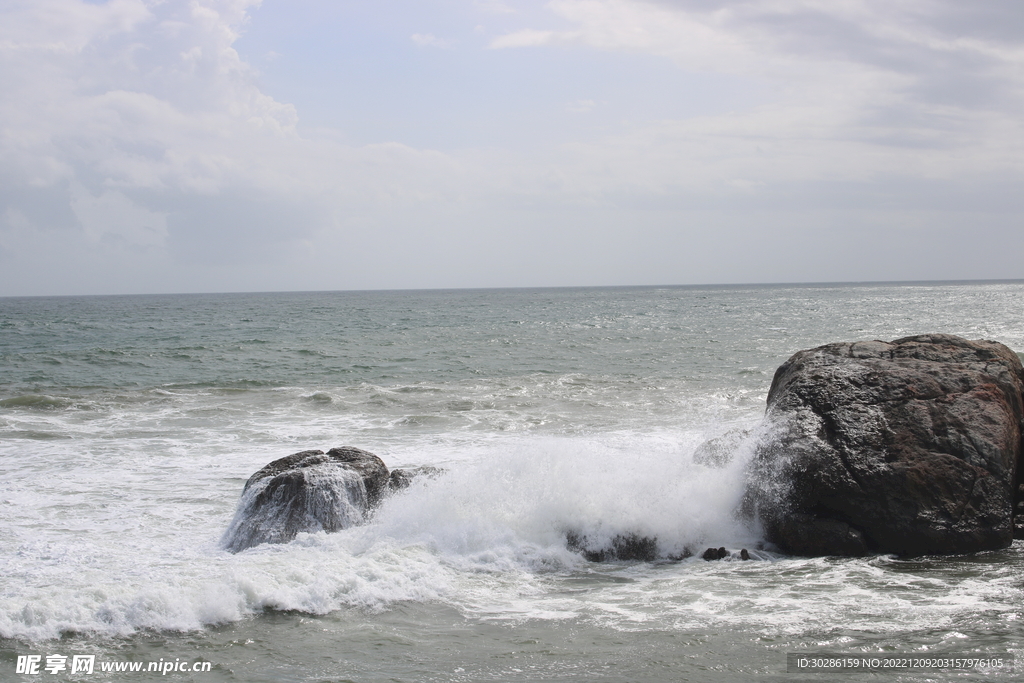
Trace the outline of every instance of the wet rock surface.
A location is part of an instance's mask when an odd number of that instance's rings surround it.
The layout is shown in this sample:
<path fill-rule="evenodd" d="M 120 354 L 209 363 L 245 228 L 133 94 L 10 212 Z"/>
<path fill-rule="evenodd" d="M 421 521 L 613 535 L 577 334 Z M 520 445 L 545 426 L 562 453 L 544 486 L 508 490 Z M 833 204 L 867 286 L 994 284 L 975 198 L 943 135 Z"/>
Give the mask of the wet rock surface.
<path fill-rule="evenodd" d="M 619 534 L 604 542 L 596 542 L 584 535 L 571 531 L 566 533 L 566 544 L 569 549 L 580 554 L 590 562 L 635 561 L 650 562 L 659 561 L 678 562 L 694 556 L 694 552 L 687 548 L 675 553 L 665 553 L 660 550 L 657 538 L 638 534 Z M 724 547 L 709 548 L 702 553 L 701 559 L 712 561 L 727 559 L 749 560 L 756 558 L 745 547 L 737 552 L 731 552 Z M 765 555 L 757 555 L 756 559 L 765 559 Z"/>
<path fill-rule="evenodd" d="M 703 560 L 710 561 L 720 560 L 729 556 L 728 551 L 723 546 L 718 548 L 708 548 L 701 556 Z"/>
<path fill-rule="evenodd" d="M 797 353 L 777 370 L 769 393 L 767 417 L 773 431 L 760 445 L 751 464 L 744 508 L 762 522 L 767 538 L 788 553 L 803 555 L 858 555 L 875 552 L 909 555 L 963 553 L 1004 547 L 1012 543 L 1020 466 L 1024 375 L 1019 356 L 1001 344 L 932 333 L 888 342 L 875 341 L 832 344 Z"/>
<path fill-rule="evenodd" d="M 222 545 L 232 553 L 263 543 L 286 543 L 302 532 L 336 531 L 362 523 L 389 490 L 390 473 L 381 459 L 372 453 L 351 447 L 339 447 L 325 452 L 318 450 L 304 451 L 273 461 L 253 474 L 246 483 L 235 517 L 222 539 Z"/>
<path fill-rule="evenodd" d="M 632 561 L 654 561 L 659 557 L 657 538 L 635 534 L 626 534 L 614 536 L 609 543 L 596 546 L 587 536 L 569 531 L 566 535 L 566 543 L 568 548 L 583 555 L 590 562 L 602 562 L 615 560 Z"/>
<path fill-rule="evenodd" d="M 393 491 L 398 491 L 408 488 L 414 480 L 420 477 L 436 478 L 445 472 L 442 468 L 431 466 L 420 466 L 411 468 L 397 468 L 391 471 L 389 479 L 389 488 Z"/>

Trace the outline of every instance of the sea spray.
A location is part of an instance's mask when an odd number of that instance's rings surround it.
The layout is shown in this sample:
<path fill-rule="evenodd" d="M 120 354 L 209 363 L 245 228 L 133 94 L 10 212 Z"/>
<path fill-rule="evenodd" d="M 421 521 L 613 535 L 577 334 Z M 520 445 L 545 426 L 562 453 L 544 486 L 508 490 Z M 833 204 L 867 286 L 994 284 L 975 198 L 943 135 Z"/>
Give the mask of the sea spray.
<path fill-rule="evenodd" d="M 638 535 L 657 539 L 659 556 L 681 555 L 704 544 L 739 546 L 756 544 L 758 532 L 737 515 L 754 434 L 740 441 L 732 458 L 716 467 L 693 461 L 694 446 L 701 442 L 698 434 L 685 434 L 681 440 L 658 435 L 647 438 L 624 434 L 611 439 L 557 438 L 516 439 L 492 450 L 487 456 L 453 468 L 437 479 L 422 481 L 385 503 L 373 522 L 382 534 L 429 544 L 443 553 L 464 557 L 479 553 L 508 553 L 504 560 L 512 563 L 543 550 L 559 557 L 569 533 L 585 536 L 594 547 L 610 544 L 616 536 Z"/>

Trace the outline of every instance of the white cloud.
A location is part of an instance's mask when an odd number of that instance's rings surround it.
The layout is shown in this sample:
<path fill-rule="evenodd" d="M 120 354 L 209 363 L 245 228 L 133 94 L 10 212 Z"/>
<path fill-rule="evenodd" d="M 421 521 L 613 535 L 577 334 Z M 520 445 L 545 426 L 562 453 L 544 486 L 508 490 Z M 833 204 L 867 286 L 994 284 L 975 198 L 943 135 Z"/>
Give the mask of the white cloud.
<path fill-rule="evenodd" d="M 11 84 L 0 99 L 0 115 L 9 124 L 0 135 L 0 147 L 7 162 L 5 172 L 41 185 L 84 173 L 103 185 L 174 186 L 186 177 L 201 185 L 216 186 L 220 170 L 197 179 L 195 169 L 221 165 L 205 163 L 217 147 L 236 146 L 240 137 L 266 135 L 294 135 L 295 110 L 263 94 L 252 84 L 248 69 L 230 46 L 237 34 L 232 22 L 241 21 L 247 2 L 154 4 L 150 11 L 140 3 L 113 1 L 103 5 L 90 5 L 74 0 L 51 0 L 35 17 L 27 8 L 12 23 L 4 22 L 5 30 L 30 39 L 7 51 L 2 68 L 5 83 Z M 85 17 L 71 30 L 64 21 L 49 21 L 49 14 Z M 46 46 L 59 43 L 61 50 Z"/>
<path fill-rule="evenodd" d="M 452 46 L 450 42 L 446 40 L 438 38 L 432 34 L 420 34 L 418 33 L 411 36 L 412 41 L 419 47 L 435 47 L 445 49 L 450 49 Z"/>
<path fill-rule="evenodd" d="M 653 4 L 628 0 L 557 0 L 547 5 L 554 13 L 574 24 L 573 29 L 557 31 L 526 28 L 496 38 L 491 44 L 492 49 L 530 47 L 552 44 L 572 44 L 606 50 L 626 50 L 652 53 L 673 58 L 681 67 L 696 70 L 733 71 L 740 67 L 737 62 L 746 63 L 756 61 L 751 45 L 733 33 L 720 27 L 721 15 L 698 16 Z"/>
<path fill-rule="evenodd" d="M 0 26 L 0 46 L 9 56 L 11 51 L 27 51 L 33 53 L 57 53 L 76 54 L 96 39 L 106 39 L 116 34 L 131 30 L 141 22 L 150 19 L 151 15 L 143 0 L 110 0 L 102 5 L 62 0 L 35 0 L 31 1 L 11 2 L 4 12 L 4 21 Z"/>
<path fill-rule="evenodd" d="M 127 244 L 144 248 L 165 246 L 167 234 L 167 213 L 157 213 L 140 206 L 116 190 L 108 190 L 96 197 L 77 182 L 71 187 L 71 206 L 82 226 L 86 237 L 93 242 L 109 239 L 120 240 Z"/>
<path fill-rule="evenodd" d="M 685 73 L 732 76 L 758 93 L 728 113 L 676 115 L 627 124 L 599 118 L 614 107 L 588 88 L 557 94 L 541 118 L 563 116 L 585 132 L 543 147 L 512 143 L 431 151 L 388 140 L 358 148 L 344 143 L 344 131 L 302 131 L 297 109 L 268 95 L 234 47 L 257 0 L 110 0 L 102 5 L 73 0 L 44 0 L 6 5 L 0 13 L 0 294 L 27 292 L 25 274 L 62 258 L 68 273 L 90 271 L 92 292 L 139 287 L 135 279 L 111 285 L 114 271 L 150 279 L 144 289 L 218 288 L 443 286 L 566 283 L 589 266 L 566 255 L 585 241 L 595 274 L 620 257 L 622 241 L 642 245 L 629 231 L 646 232 L 661 255 L 685 242 L 683 225 L 716 225 L 736 244 L 748 224 L 783 226 L 806 220 L 805 239 L 821 224 L 847 225 L 848 216 L 870 210 L 875 225 L 898 226 L 902 221 L 951 225 L 958 211 L 978 218 L 978 187 L 1024 182 L 1024 47 L 993 22 L 949 20 L 956 3 L 789 0 L 720 3 L 709 0 L 557 0 L 547 4 L 546 20 L 494 38 L 489 47 L 653 56 Z M 558 279 L 515 281 L 518 264 L 544 253 L 553 270 L 575 263 Z M 316 263 L 328 270 L 339 254 L 351 259 L 338 280 L 310 276 Z M 503 3 L 477 3 L 504 21 L 529 22 Z M 452 47 L 453 41 L 418 32 L 410 38 L 419 47 Z M 993 190 L 992 210 L 1018 211 L 1009 193 Z M 418 111 L 365 112 L 420 124 Z M 638 276 L 683 283 L 687 277 L 649 274 L 637 267 Z M 936 219 L 931 202 L 955 207 Z M 468 98 L 463 87 L 445 91 Z M 486 57 L 517 57 L 514 50 Z"/>
<path fill-rule="evenodd" d="M 522 29 L 493 40 L 491 48 L 524 48 L 558 44 L 599 50 L 644 53 L 666 58 L 688 72 L 730 74 L 757 80 L 768 95 L 756 109 L 715 118 L 661 124 L 636 134 L 643 138 L 678 137 L 691 140 L 684 149 L 707 148 L 707 160 L 718 166 L 731 157 L 749 164 L 751 173 L 765 173 L 759 158 L 738 152 L 754 140 L 770 140 L 777 151 L 775 170 L 768 175 L 858 177 L 901 171 L 951 177 L 968 172 L 1021 172 L 1024 168 L 1024 122 L 1019 115 L 1024 101 L 1024 45 L 943 31 L 939 21 L 948 2 L 883 3 L 870 1 L 772 0 L 742 2 L 606 0 L 555 0 L 547 6 L 570 26 L 564 30 Z M 648 159 L 647 146 L 632 136 L 634 157 Z M 675 149 L 672 143 L 651 149 Z"/>
<path fill-rule="evenodd" d="M 493 49 L 528 47 L 534 47 L 551 44 L 559 41 L 569 42 L 576 38 L 576 33 L 562 33 L 546 30 L 524 29 L 495 38 L 491 42 L 489 46 Z"/>

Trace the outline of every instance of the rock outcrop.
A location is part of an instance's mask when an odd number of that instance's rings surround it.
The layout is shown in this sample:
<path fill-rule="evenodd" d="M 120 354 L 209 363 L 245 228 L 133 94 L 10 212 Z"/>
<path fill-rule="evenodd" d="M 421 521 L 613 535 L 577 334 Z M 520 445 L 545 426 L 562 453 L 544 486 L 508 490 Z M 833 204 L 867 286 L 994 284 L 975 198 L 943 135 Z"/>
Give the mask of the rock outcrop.
<path fill-rule="evenodd" d="M 332 449 L 326 453 L 319 450 L 304 451 L 273 461 L 252 475 L 246 483 L 236 514 L 222 540 L 222 546 L 233 553 L 263 543 L 284 543 L 290 541 L 300 532 L 336 531 L 362 523 L 389 490 L 389 471 L 381 459 L 371 453 L 356 448 L 342 447 Z"/>
<path fill-rule="evenodd" d="M 751 465 L 745 508 L 760 519 L 768 539 L 787 552 L 800 555 L 858 555 L 875 552 L 909 555 L 962 553 L 1006 547 L 1012 540 L 1022 445 L 1024 371 L 1019 356 L 1001 344 L 933 333 L 886 342 L 876 341 L 832 344 L 797 353 L 777 370 L 769 393 L 767 416 L 772 432 L 758 448 Z"/>

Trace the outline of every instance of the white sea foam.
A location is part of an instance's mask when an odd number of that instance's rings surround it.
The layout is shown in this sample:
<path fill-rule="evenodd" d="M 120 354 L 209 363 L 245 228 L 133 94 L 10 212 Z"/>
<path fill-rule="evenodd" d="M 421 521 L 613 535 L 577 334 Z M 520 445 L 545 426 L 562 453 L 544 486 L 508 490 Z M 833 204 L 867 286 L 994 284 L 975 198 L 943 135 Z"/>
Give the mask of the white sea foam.
<path fill-rule="evenodd" d="M 267 609 L 322 614 L 355 609 L 369 615 L 401 611 L 400 604 L 438 605 L 478 624 L 566 621 L 643 634 L 696 630 L 732 642 L 762 635 L 767 642 L 832 646 L 859 634 L 927 634 L 932 641 L 991 631 L 1020 617 L 1022 546 L 985 559 L 902 562 L 888 558 L 809 560 L 758 555 L 779 561 L 590 562 L 566 548 L 566 532 L 576 532 L 595 545 L 632 533 L 656 537 L 663 554 L 708 546 L 752 549 L 758 533 L 736 517 L 743 471 L 773 369 L 796 349 L 841 338 L 884 338 L 939 329 L 1020 342 L 1019 307 L 1019 285 L 987 309 L 975 296 L 962 305 L 901 303 L 891 288 L 857 295 L 796 289 L 785 294 L 724 292 L 731 312 L 684 291 L 569 297 L 556 306 L 519 293 L 465 295 L 476 302 L 438 323 L 445 307 L 424 299 L 416 310 L 384 302 L 369 315 L 345 306 L 362 296 L 311 297 L 334 306 L 330 314 L 296 315 L 290 302 L 260 301 L 259 315 L 274 319 L 264 330 L 233 329 L 219 323 L 232 301 L 203 301 L 151 329 L 142 312 L 104 317 L 93 333 L 115 336 L 106 345 L 145 355 L 147 365 L 110 364 L 105 353 L 75 350 L 83 343 L 71 331 L 59 344 L 40 326 L 35 352 L 7 348 L 12 388 L 3 395 L 0 450 L 0 636 L 41 641 L 70 631 L 121 636 L 147 630 L 189 630 L 244 620 Z M 307 533 L 286 544 L 263 544 L 232 555 L 218 546 L 249 475 L 272 460 L 307 448 L 366 447 L 392 467 L 435 465 L 445 470 L 388 499 L 369 523 L 331 534 Z M 160 357 L 161 344 L 195 350 Z M 41 353 L 61 355 L 61 365 L 49 365 Z"/>
<path fill-rule="evenodd" d="M 418 478 L 411 487 L 386 501 L 369 525 L 333 534 L 302 534 L 290 544 L 259 546 L 233 556 L 220 551 L 215 540 L 228 525 L 241 485 L 227 485 L 224 474 L 232 467 L 198 468 L 198 459 L 138 458 L 124 451 L 105 463 L 119 473 L 117 481 L 104 481 L 112 470 L 96 468 L 111 453 L 87 455 L 61 472 L 30 467 L 16 468 L 3 502 L 18 525 L 16 536 L 7 541 L 2 571 L 11 580 L 0 596 L 0 635 L 44 639 L 65 631 L 130 632 L 136 629 L 190 629 L 239 618 L 264 608 L 291 609 L 321 613 L 348 606 L 378 609 L 402 600 L 448 600 L 486 611 L 507 609 L 489 603 L 496 582 L 520 593 L 539 573 L 577 570 L 584 562 L 565 548 L 565 531 L 578 530 L 600 540 L 623 532 L 655 535 L 668 551 L 692 543 L 735 544 L 749 542 L 751 533 L 734 517 L 740 461 L 721 470 L 694 464 L 690 458 L 695 435 L 639 437 L 621 434 L 604 439 L 556 438 L 512 438 L 478 444 L 437 478 Z M 482 576 L 492 577 L 474 591 L 450 588 Z M 420 454 L 426 461 L 447 449 L 420 443 Z"/>
<path fill-rule="evenodd" d="M 31 640 L 54 638 L 68 631 L 123 635 L 143 629 L 188 630 L 238 620 L 268 608 L 322 614 L 349 607 L 378 612 L 401 602 L 441 602 L 484 620 L 581 619 L 622 629 L 705 625 L 724 622 L 771 631 L 801 633 L 810 628 L 824 629 L 842 613 L 849 628 L 917 628 L 924 619 L 943 621 L 996 595 L 1004 606 L 1020 591 L 1010 581 L 972 580 L 968 584 L 892 572 L 884 560 L 749 562 L 616 563 L 593 565 L 566 548 L 565 531 L 576 530 L 598 540 L 626 533 L 653 535 L 667 552 L 708 545 L 738 548 L 756 542 L 755 532 L 735 516 L 746 450 L 743 445 L 723 468 L 698 464 L 691 457 L 704 436 L 698 433 L 614 434 L 598 438 L 516 437 L 479 442 L 437 478 L 421 477 L 408 489 L 388 499 L 369 524 L 335 533 L 304 533 L 288 544 L 264 544 L 233 555 L 218 548 L 217 538 L 229 522 L 241 485 L 225 486 L 224 469 L 196 477 L 183 489 L 180 479 L 188 469 L 150 460 L 121 482 L 127 497 L 82 474 L 97 463 L 93 458 L 43 492 L 33 486 L 27 469 L 20 470 L 21 485 L 5 492 L 4 505 L 25 523 L 1 563 L 8 583 L 0 595 L 0 635 Z M 448 446 L 419 442 L 420 464 L 440 458 Z M 601 588 L 577 594 L 575 580 L 593 581 Z M 828 600 L 809 599 L 817 591 Z"/>

